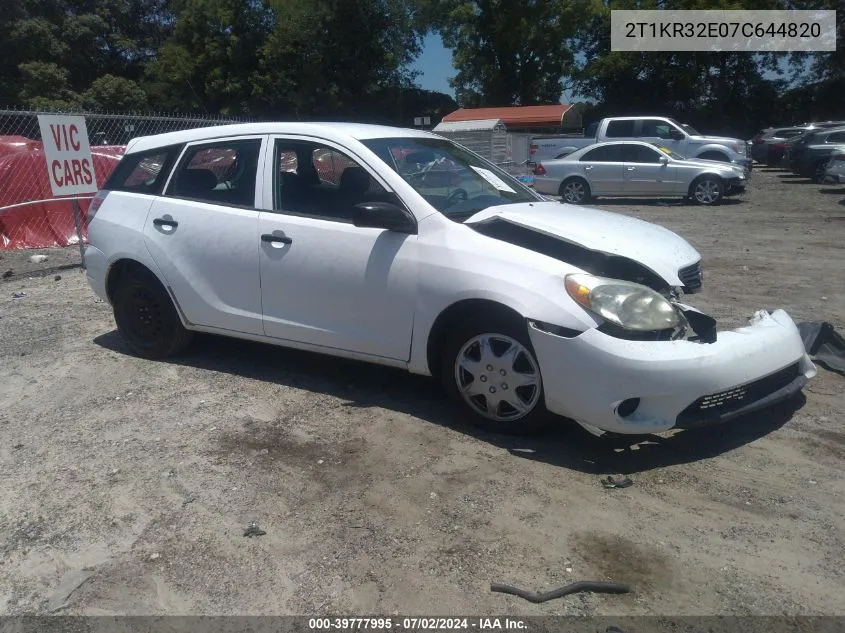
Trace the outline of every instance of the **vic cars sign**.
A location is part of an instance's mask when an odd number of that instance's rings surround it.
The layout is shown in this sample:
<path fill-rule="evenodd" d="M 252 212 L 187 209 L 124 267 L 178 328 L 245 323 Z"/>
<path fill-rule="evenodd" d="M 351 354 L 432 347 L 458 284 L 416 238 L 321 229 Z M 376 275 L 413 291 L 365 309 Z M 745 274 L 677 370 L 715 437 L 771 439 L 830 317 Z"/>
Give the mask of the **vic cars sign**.
<path fill-rule="evenodd" d="M 98 190 L 84 116 L 38 115 L 39 125 L 51 188 L 54 196 L 63 196 L 94 193 Z"/>

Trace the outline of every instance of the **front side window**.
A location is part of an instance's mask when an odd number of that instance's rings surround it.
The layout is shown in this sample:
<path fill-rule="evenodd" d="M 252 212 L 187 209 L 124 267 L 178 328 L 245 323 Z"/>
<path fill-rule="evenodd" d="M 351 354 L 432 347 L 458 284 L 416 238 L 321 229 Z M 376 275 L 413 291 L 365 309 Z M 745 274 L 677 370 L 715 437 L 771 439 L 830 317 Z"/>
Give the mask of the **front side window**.
<path fill-rule="evenodd" d="M 661 139 L 672 139 L 671 133 L 672 127 L 664 121 L 653 119 L 645 119 L 642 124 L 641 137 L 655 137 Z"/>
<path fill-rule="evenodd" d="M 498 167 L 445 139 L 419 137 L 415 138 L 390 138 L 372 139 L 361 141 L 386 164 L 396 172 L 436 209 L 451 219 L 461 221 L 488 207 L 542 200 L 539 196 Z"/>
<path fill-rule="evenodd" d="M 356 161 L 344 153 L 331 147 L 308 141 L 277 139 L 275 145 L 275 164 L 279 166 L 274 176 L 274 211 L 306 216 L 335 221 L 352 222 L 353 206 L 363 202 L 392 201 L 396 198 L 371 177 L 370 173 Z"/>
<path fill-rule="evenodd" d="M 845 132 L 836 132 L 828 135 L 826 142 L 829 143 L 841 143 L 845 142 Z"/>
<path fill-rule="evenodd" d="M 226 141 L 192 146 L 186 152 L 165 195 L 224 205 L 254 207 L 258 157 L 260 152 L 261 139 Z"/>

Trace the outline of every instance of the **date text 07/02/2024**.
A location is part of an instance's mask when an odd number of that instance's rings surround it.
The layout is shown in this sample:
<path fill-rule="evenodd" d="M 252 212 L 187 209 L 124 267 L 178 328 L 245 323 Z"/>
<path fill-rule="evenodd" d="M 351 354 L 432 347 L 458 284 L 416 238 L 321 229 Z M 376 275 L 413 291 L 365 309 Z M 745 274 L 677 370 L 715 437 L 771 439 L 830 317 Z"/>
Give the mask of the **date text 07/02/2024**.
<path fill-rule="evenodd" d="M 422 631 L 520 630 L 528 628 L 523 620 L 515 618 L 481 617 L 470 618 L 462 617 L 451 618 L 435 617 L 404 617 L 400 618 L 378 617 L 323 617 L 308 619 L 308 629 L 318 631 L 377 631 L 381 630 Z"/>

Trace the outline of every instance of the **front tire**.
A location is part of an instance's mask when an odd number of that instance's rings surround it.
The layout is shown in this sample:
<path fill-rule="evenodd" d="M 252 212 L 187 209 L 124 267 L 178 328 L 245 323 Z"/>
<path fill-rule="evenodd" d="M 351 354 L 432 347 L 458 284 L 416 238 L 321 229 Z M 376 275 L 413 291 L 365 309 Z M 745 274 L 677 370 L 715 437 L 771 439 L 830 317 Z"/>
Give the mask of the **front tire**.
<path fill-rule="evenodd" d="M 589 184 L 582 178 L 574 177 L 568 179 L 561 183 L 559 190 L 559 194 L 564 202 L 572 204 L 582 204 L 588 202 L 591 197 L 591 192 Z"/>
<path fill-rule="evenodd" d="M 698 204 L 706 206 L 712 206 L 720 203 L 724 195 L 724 186 L 720 178 L 716 176 L 711 176 L 705 175 L 697 178 L 690 187 L 689 196 Z"/>
<path fill-rule="evenodd" d="M 152 273 L 135 270 L 129 272 L 118 281 L 113 298 L 114 317 L 119 332 L 133 353 L 146 359 L 161 359 L 177 353 L 186 347 L 192 339 L 193 333 L 184 328 L 173 304 L 165 289 Z"/>
<path fill-rule="evenodd" d="M 537 434 L 547 426 L 549 416 L 545 406 L 540 368 L 524 326 L 520 328 L 504 319 L 489 318 L 482 321 L 459 326 L 445 344 L 441 360 L 440 375 L 446 392 L 459 403 L 472 424 L 497 433 L 512 435 Z"/>

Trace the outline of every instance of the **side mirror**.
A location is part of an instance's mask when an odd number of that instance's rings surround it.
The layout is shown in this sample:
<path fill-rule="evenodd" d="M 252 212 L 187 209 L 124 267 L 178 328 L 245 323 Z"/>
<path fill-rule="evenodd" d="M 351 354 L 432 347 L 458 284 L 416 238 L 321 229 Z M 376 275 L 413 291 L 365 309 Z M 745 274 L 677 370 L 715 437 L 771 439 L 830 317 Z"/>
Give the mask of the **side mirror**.
<path fill-rule="evenodd" d="M 417 230 L 416 221 L 407 210 L 394 203 L 386 202 L 366 202 L 353 205 L 353 223 L 356 227 L 379 228 L 401 233 L 416 234 Z"/>
<path fill-rule="evenodd" d="M 684 133 L 676 129 L 672 129 L 670 132 L 670 135 L 673 140 L 683 140 L 685 137 Z"/>
<path fill-rule="evenodd" d="M 665 165 L 667 165 L 669 161 L 668 157 L 664 155 L 659 156 L 659 160 L 660 164 Z"/>

